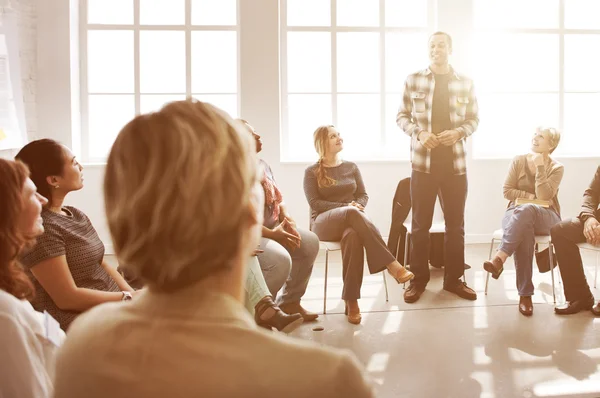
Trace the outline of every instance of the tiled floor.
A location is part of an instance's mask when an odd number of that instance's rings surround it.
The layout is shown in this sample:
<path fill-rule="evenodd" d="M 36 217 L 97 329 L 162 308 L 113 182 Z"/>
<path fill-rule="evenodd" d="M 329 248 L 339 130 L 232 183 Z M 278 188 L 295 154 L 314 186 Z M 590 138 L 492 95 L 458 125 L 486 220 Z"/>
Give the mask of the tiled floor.
<path fill-rule="evenodd" d="M 381 275 L 365 276 L 360 303 L 364 321 L 358 326 L 350 325 L 343 314 L 343 304 L 339 298 L 341 293 L 341 266 L 339 253 L 331 253 L 328 288 L 327 315 L 320 317 L 318 322 L 301 326 L 292 336 L 354 351 L 375 381 L 378 397 L 600 397 L 600 318 L 595 320 L 589 312 L 567 317 L 554 316 L 550 274 L 534 273 L 534 316 L 527 318 L 518 313 L 514 268 L 510 259 L 500 280 L 490 279 L 489 294 L 484 296 L 485 274 L 481 267 L 490 246 L 472 245 L 467 247 L 467 263 L 474 267 L 466 273 L 468 284 L 478 292 L 478 301 L 469 302 L 441 290 L 443 270 L 432 269 L 432 278 L 425 293 L 417 304 L 405 304 L 402 298 L 403 289 L 388 277 L 389 302 L 386 302 Z M 312 310 L 322 312 L 324 257 L 320 255 L 303 303 Z M 587 266 L 588 280 L 593 284 L 596 254 L 586 252 L 584 259 Z M 564 300 L 556 271 L 557 301 Z M 322 326 L 324 331 L 313 331 L 314 326 Z M 600 293 L 592 289 L 598 298 Z"/>

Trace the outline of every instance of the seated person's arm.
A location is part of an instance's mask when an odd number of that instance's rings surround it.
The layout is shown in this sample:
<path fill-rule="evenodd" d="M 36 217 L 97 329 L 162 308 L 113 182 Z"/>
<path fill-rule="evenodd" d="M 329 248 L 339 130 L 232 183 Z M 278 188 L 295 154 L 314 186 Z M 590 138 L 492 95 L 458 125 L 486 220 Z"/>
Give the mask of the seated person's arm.
<path fill-rule="evenodd" d="M 507 176 L 505 180 L 503 188 L 503 192 L 504 198 L 510 201 L 514 201 L 519 198 L 528 199 L 535 199 L 535 194 L 524 191 L 517 188 L 518 177 L 519 173 L 519 169 L 518 164 L 519 162 L 518 157 L 511 162 Z"/>
<path fill-rule="evenodd" d="M 117 270 L 117 269 L 108 264 L 105 259 L 103 259 L 102 266 L 119 287 L 122 291 L 126 291 L 133 292 L 135 291 L 126 281 L 123 277 Z"/>
<path fill-rule="evenodd" d="M 364 209 L 367 205 L 369 198 L 363 181 L 362 176 L 358 167 L 356 167 L 355 175 L 355 179 L 357 187 L 355 194 L 355 202 L 360 204 Z"/>
<path fill-rule="evenodd" d="M 320 213 L 333 209 L 349 205 L 347 203 L 335 202 L 322 199 L 320 196 L 318 189 L 318 184 L 316 175 L 310 170 L 306 170 L 304 178 L 304 189 L 307 200 L 311 209 Z"/>
<path fill-rule="evenodd" d="M 77 287 L 70 272 L 65 255 L 51 258 L 42 261 L 31 267 L 31 272 L 55 303 L 61 310 L 83 312 L 99 304 L 111 301 L 121 301 L 123 297 L 122 292 L 107 292 L 84 288 Z"/>
<path fill-rule="evenodd" d="M 589 187 L 585 191 L 583 197 L 583 201 L 579 217 L 583 223 L 589 218 L 594 218 L 597 213 L 598 208 L 600 204 L 600 167 L 598 167 L 593 179 Z"/>
<path fill-rule="evenodd" d="M 564 168 L 562 165 L 554 169 L 550 175 L 547 175 L 545 167 L 543 165 L 537 167 L 535 178 L 536 179 L 535 186 L 535 194 L 537 199 L 546 200 L 550 200 L 556 196 L 558 192 L 559 186 L 564 174 Z"/>

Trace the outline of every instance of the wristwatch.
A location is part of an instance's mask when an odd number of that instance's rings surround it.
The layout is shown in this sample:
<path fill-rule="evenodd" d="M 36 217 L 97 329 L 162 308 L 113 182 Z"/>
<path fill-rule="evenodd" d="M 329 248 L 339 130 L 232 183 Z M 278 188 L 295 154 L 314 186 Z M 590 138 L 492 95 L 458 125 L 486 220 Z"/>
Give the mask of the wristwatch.
<path fill-rule="evenodd" d="M 123 297 L 122 296 L 122 301 L 128 301 L 132 300 L 133 297 L 131 293 L 127 291 L 122 291 Z"/>

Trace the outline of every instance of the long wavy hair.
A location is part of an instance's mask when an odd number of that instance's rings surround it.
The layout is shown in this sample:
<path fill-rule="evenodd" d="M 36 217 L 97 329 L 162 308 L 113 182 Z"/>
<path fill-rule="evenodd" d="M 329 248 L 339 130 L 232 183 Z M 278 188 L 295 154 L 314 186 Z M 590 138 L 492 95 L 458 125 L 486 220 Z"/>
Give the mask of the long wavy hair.
<path fill-rule="evenodd" d="M 19 216 L 22 212 L 23 204 L 22 194 L 25 183 L 29 175 L 29 170 L 22 162 L 0 159 L 0 284 L 0 288 L 19 299 L 32 299 L 35 291 L 31 281 L 17 260 L 21 251 L 30 240 L 23 232 L 18 230 L 19 222 Z"/>
<path fill-rule="evenodd" d="M 336 181 L 332 178 L 326 175 L 325 166 L 323 166 L 323 160 L 326 155 L 327 145 L 328 141 L 329 129 L 335 127 L 332 125 L 323 125 L 316 129 L 313 135 L 314 139 L 314 143 L 315 149 L 319 156 L 318 162 L 318 166 L 315 172 L 316 174 L 318 185 L 320 187 L 329 187 L 335 185 Z"/>

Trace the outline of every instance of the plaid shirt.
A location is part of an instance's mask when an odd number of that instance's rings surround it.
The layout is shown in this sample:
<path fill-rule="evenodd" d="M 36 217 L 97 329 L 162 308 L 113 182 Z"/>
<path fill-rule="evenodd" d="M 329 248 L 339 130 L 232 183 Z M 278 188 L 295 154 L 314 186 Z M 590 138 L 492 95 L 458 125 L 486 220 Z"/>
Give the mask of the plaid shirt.
<path fill-rule="evenodd" d="M 431 151 L 424 147 L 417 139 L 418 135 L 423 131 L 431 131 L 432 111 L 432 105 L 435 82 L 433 74 L 429 68 L 407 76 L 405 84 L 403 99 L 396 120 L 399 127 L 411 137 L 411 161 L 413 170 L 430 174 L 431 156 Z M 449 82 L 450 120 L 454 129 L 463 135 L 453 146 L 453 155 L 454 174 L 460 175 L 466 173 L 466 160 L 465 141 L 477 128 L 479 122 L 477 100 L 475 96 L 472 80 L 462 75 L 458 74 L 450 67 L 451 78 Z"/>

